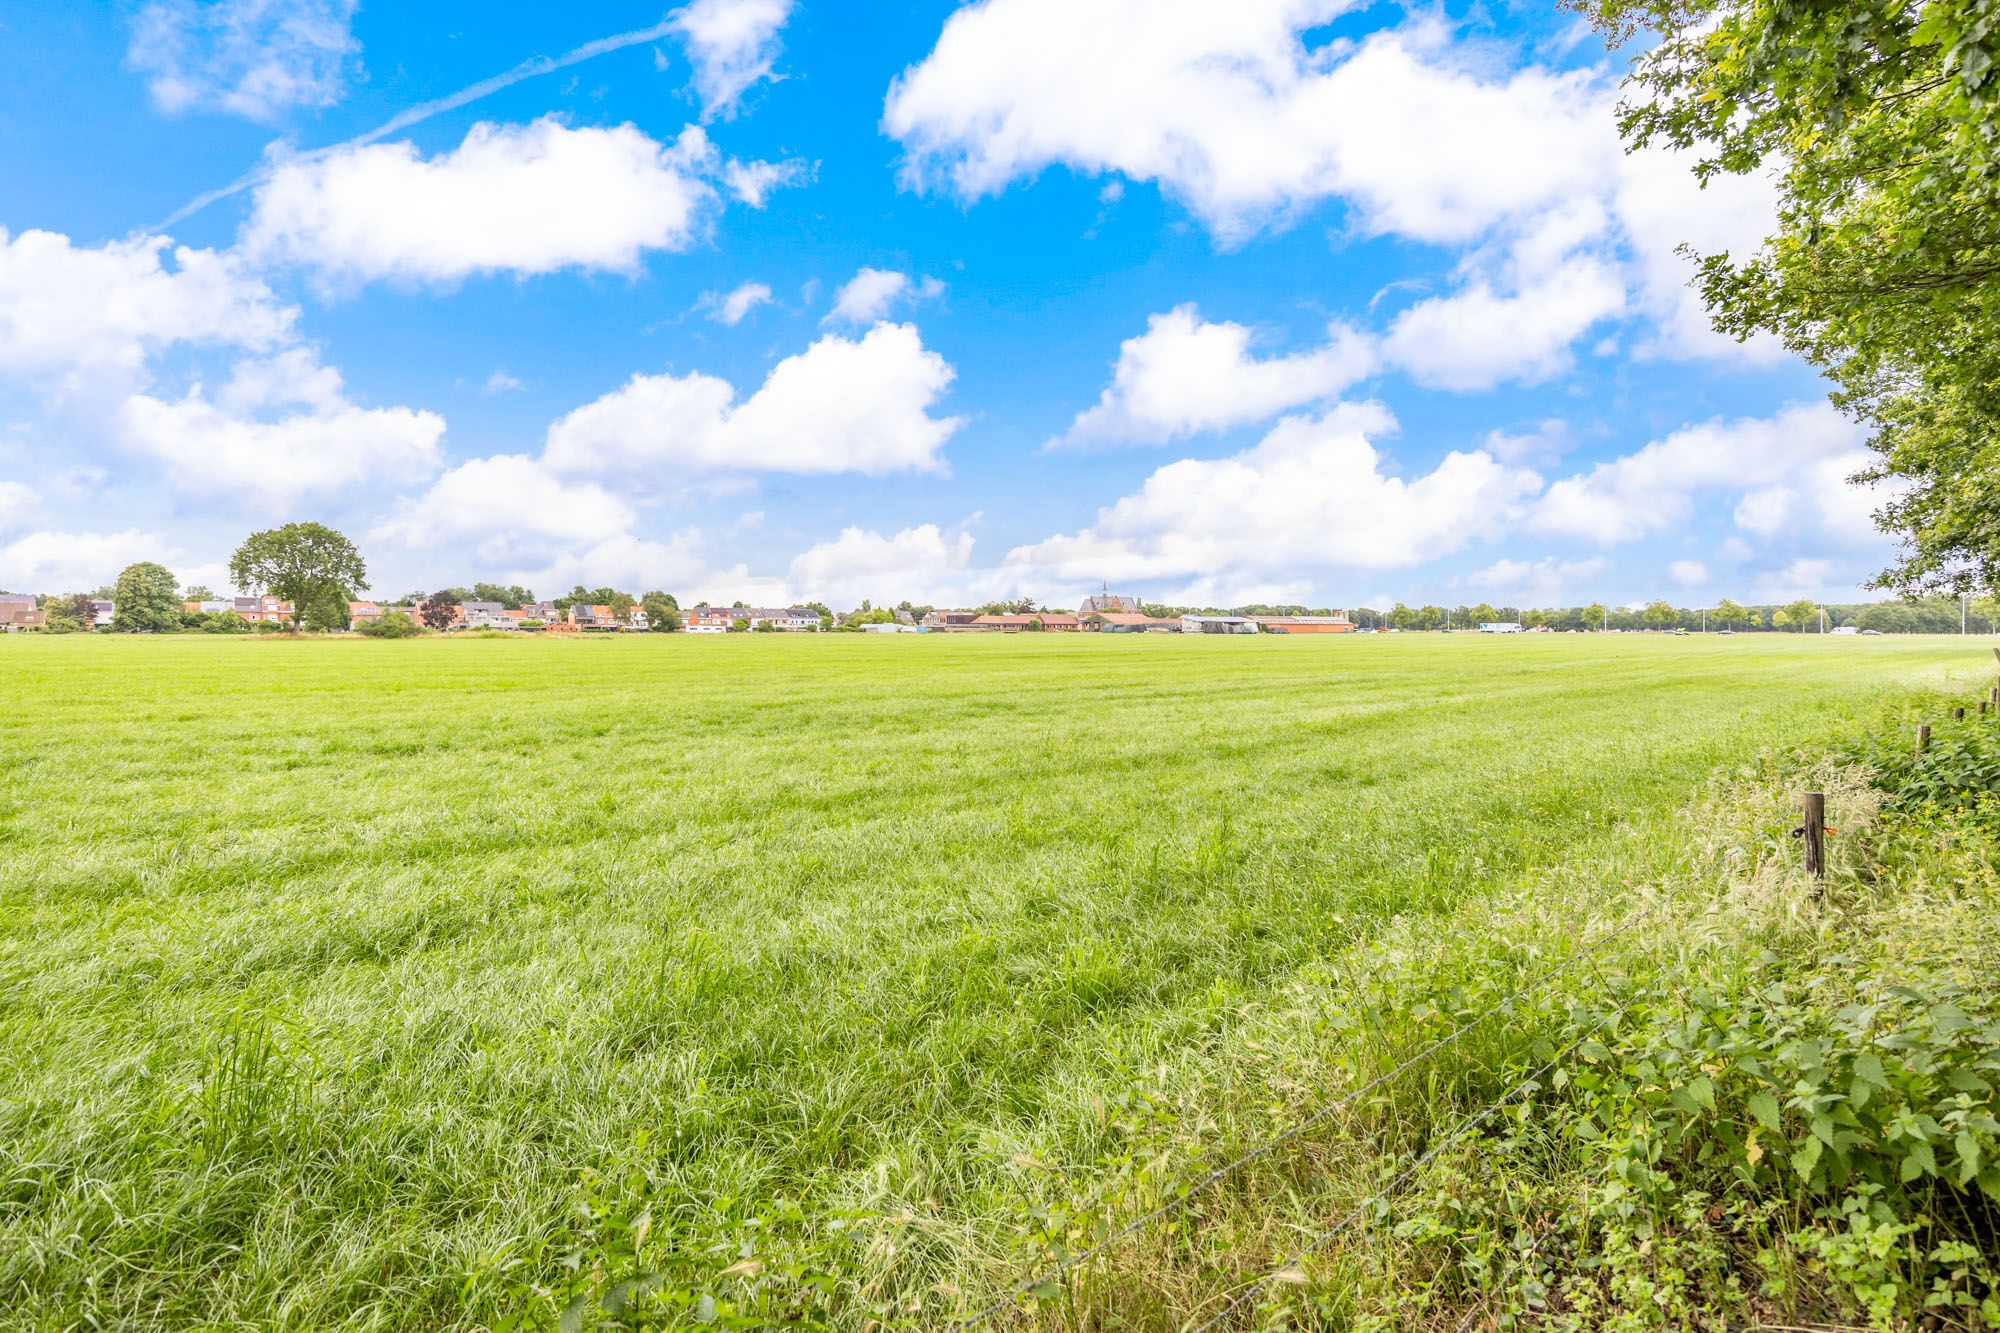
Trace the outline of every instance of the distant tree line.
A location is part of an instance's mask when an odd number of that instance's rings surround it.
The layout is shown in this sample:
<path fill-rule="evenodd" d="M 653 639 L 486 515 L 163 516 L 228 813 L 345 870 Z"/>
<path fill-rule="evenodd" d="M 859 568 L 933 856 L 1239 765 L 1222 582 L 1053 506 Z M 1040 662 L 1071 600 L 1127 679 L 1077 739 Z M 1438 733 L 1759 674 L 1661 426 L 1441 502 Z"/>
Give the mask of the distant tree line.
<path fill-rule="evenodd" d="M 1820 629 L 1822 611 L 1827 629 L 1848 625 L 1884 633 L 1957 633 L 1960 628 L 1960 600 L 1954 596 L 1931 596 L 1871 603 L 1821 604 L 1805 599 L 1783 604 L 1746 605 L 1726 598 L 1708 607 L 1679 607 L 1660 599 L 1640 607 L 1609 607 L 1602 602 L 1556 609 L 1478 604 L 1408 606 L 1399 602 L 1385 613 L 1364 607 L 1344 611 L 1360 629 L 1394 628 L 1416 632 L 1474 628 L 1483 623 L 1520 623 L 1525 629 L 1634 631 L 1711 630 L 1801 632 Z M 1144 604 L 1144 614 L 1166 618 L 1189 614 L 1225 614 L 1249 616 L 1328 616 L 1341 613 L 1335 609 L 1294 604 L 1249 604 L 1231 607 Z M 2000 633 L 2000 598 L 1985 596 L 1968 599 L 1964 626 L 1973 633 Z"/>

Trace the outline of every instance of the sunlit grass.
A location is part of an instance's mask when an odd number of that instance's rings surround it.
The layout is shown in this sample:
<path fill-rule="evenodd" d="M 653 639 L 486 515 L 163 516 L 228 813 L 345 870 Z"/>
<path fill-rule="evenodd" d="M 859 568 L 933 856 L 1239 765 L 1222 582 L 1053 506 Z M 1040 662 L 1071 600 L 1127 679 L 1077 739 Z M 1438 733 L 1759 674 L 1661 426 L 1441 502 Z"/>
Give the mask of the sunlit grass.
<path fill-rule="evenodd" d="M 897 1292 L 999 1285 L 1022 1218 L 1017 1158 L 1074 1166 L 1106 1150 L 1106 1104 L 1397 919 L 1474 910 L 1488 892 L 1609 853 L 1632 812 L 1672 808 L 1713 767 L 1772 743 L 1812 743 L 1897 689 L 1976 670 L 1985 648 L 1949 640 L 1367 637 L 1344 639 L 649 637 L 625 641 L 358 641 L 0 640 L 0 1303 L 22 1325 L 482 1327 L 556 1279 L 581 1230 L 579 1199 L 626 1206 L 703 1263 L 756 1224 L 792 1228 L 809 1254 L 830 1218 L 900 1217 L 900 1251 L 827 1259 L 836 1285 L 888 1273 Z"/>

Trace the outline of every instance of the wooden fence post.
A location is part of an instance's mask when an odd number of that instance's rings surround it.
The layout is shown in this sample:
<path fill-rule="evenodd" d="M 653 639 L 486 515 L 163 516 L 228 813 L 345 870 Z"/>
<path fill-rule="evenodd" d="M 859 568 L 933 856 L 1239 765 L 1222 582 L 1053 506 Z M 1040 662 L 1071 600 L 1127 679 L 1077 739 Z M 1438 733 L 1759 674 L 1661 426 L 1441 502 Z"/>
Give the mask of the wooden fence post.
<path fill-rule="evenodd" d="M 1922 722 L 1917 728 L 1915 750 L 1916 755 L 1920 757 L 1929 749 L 1930 734 L 1930 725 Z"/>
<path fill-rule="evenodd" d="M 1962 706 L 1955 706 L 1952 713 L 1953 719 L 1962 721 L 1965 716 L 1965 708 Z"/>
<path fill-rule="evenodd" d="M 1826 872 L 1825 847 L 1825 797 L 1823 792 L 1807 792 L 1804 796 L 1804 849 L 1806 870 L 1816 879 L 1824 879 Z"/>

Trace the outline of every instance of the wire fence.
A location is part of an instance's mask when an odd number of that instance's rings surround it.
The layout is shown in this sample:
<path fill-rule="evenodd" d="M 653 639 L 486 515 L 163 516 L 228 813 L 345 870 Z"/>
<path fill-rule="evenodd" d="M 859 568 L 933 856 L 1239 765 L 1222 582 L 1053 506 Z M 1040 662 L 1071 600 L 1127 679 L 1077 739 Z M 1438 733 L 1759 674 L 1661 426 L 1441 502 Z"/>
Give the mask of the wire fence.
<path fill-rule="evenodd" d="M 1548 1061 L 1510 1086 L 1500 1097 L 1462 1118 L 1422 1154 L 1391 1178 L 1385 1186 L 1369 1195 L 1275 1269 L 1270 1270 L 1233 1296 L 1217 1313 L 1195 1328 L 1194 1333 L 1210 1333 L 1285 1274 L 1296 1272 L 1301 1264 L 1329 1243 L 1354 1227 L 1373 1206 L 1389 1201 L 1445 1151 L 1549 1075 L 1567 1057 L 1622 1016 L 1640 996 L 1635 994 L 1626 998 L 1553 1055 Z"/>
<path fill-rule="evenodd" d="M 980 1324 L 1048 1285 L 1060 1281 L 1144 1229 L 1185 1209 L 1194 1199 L 1238 1171 L 1286 1145 L 1459 1041 L 1480 1025 L 1580 966 L 1659 908 L 1657 903 L 1640 907 L 1593 942 L 1387 1070 L 1281 1132 L 1207 1172 L 1180 1193 L 1135 1218 L 1084 1250 L 1064 1257 L 1049 1268 L 1009 1288 L 1004 1294 L 957 1322 L 959 1329 Z M 1640 996 L 1627 997 L 1530 1074 L 1518 1080 L 1493 1101 L 1465 1116 L 1423 1153 L 1286 1260 L 1234 1294 L 1192 1333 L 1211 1333 L 1269 1287 L 1354 1226 L 1375 1206 L 1387 1202 L 1444 1152 L 1540 1082 L 1586 1042 L 1621 1017 Z M 1826 875 L 1824 794 L 1810 791 L 1804 797 L 1805 823 L 1792 833 L 1803 840 L 1805 871 L 1817 881 Z M 1995 683 L 1979 706 L 1979 715 L 2000 717 L 2000 683 Z M 1467 1333 L 1490 1303 L 1483 1301 L 1466 1314 L 1455 1333 Z M 1539 1234 L 1519 1258 L 1531 1258 L 1556 1231 L 1554 1227 Z M 1919 759 L 1928 750 L 1931 727 L 1925 724 L 1918 727 L 1916 749 Z M 1954 721 L 1966 718 L 1965 707 L 1954 708 Z M 1684 988 L 1676 985 L 1683 1006 L 1687 1002 Z"/>
<path fill-rule="evenodd" d="M 992 1318 L 1048 1284 L 1055 1283 L 1151 1225 L 1186 1208 L 1191 1201 L 1237 1171 L 1293 1141 L 1435 1055 L 1457 1043 L 1491 1017 L 1532 996 L 1597 955 L 1612 940 L 1625 937 L 1632 928 L 1659 908 L 1655 903 L 1637 909 L 1586 946 L 1406 1058 L 1402 1062 L 1319 1109 L 1310 1116 L 1209 1171 L 1180 1193 L 1137 1217 L 1088 1248 L 1065 1257 L 1047 1269 L 1012 1286 L 993 1301 L 959 1320 L 956 1327 L 968 1328 Z M 1487 1107 L 1489 1114 L 1501 1104 Z"/>

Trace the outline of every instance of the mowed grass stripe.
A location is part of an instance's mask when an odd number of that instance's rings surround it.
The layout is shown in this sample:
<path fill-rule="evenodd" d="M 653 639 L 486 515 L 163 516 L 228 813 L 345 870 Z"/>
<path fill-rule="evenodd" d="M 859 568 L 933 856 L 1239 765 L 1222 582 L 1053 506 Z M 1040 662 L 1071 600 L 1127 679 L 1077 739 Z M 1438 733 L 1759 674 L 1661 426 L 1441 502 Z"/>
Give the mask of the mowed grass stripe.
<path fill-rule="evenodd" d="M 429 1327 L 490 1321 L 511 1279 L 554 1262 L 579 1171 L 645 1155 L 666 1224 L 702 1238 L 724 1213 L 792 1197 L 817 1211 L 900 1197 L 974 1235 L 1011 1226 L 1004 1144 L 1089 1156 L 1095 1100 L 1398 913 L 1473 910 L 1485 889 L 1593 855 L 1630 806 L 1679 800 L 1708 769 L 1766 743 L 1806 743 L 1892 689 L 1976 669 L 1977 645 L 1794 638 L 1202 640 L 658 637 L 619 642 L 71 640 L 2 643 L 1 1058 L 0 1294 L 35 1323 L 95 1315 L 162 1327 L 200 1319 Z"/>

